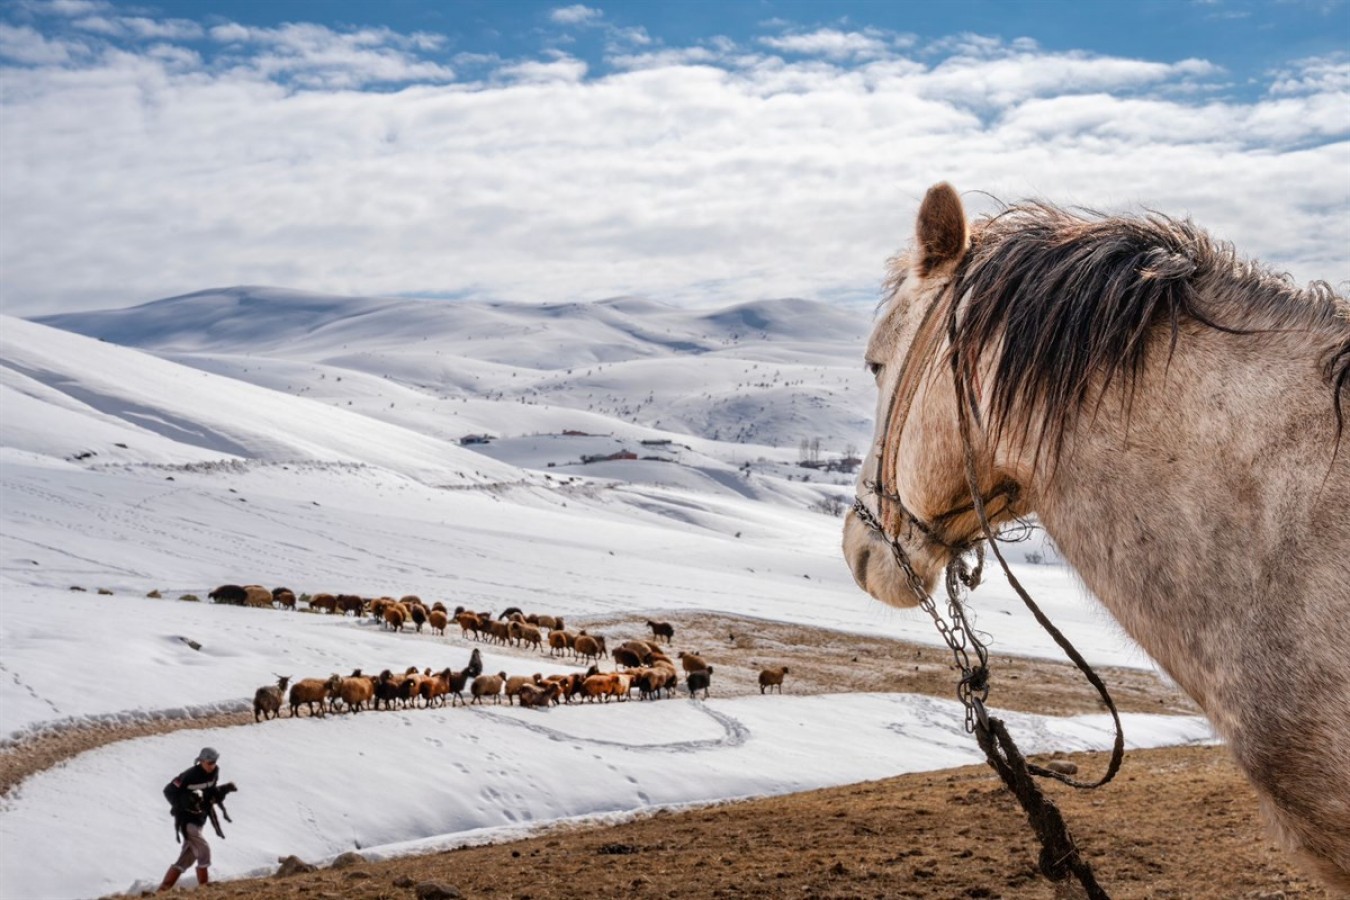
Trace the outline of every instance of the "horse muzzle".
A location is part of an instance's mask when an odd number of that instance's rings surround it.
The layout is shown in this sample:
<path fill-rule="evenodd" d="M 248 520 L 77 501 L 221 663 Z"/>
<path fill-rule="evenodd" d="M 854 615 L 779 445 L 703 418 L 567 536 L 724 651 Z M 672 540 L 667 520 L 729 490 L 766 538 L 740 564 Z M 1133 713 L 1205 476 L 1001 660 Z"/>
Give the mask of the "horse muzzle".
<path fill-rule="evenodd" d="M 855 580 L 862 589 L 881 602 L 900 609 L 917 606 L 923 597 L 915 591 L 908 574 L 899 562 L 890 538 L 868 524 L 853 509 L 845 517 L 843 540 L 844 557 Z M 946 560 L 938 559 L 921 541 L 915 546 L 901 545 L 915 575 L 926 591 L 932 593 Z"/>

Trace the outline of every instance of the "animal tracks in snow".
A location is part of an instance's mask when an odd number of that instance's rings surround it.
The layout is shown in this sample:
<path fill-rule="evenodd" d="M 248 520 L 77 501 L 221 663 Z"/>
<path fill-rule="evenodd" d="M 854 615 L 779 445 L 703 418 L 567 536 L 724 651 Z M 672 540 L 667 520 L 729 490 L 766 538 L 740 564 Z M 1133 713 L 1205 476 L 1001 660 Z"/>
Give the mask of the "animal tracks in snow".
<path fill-rule="evenodd" d="M 689 706 L 720 725 L 723 735 L 714 738 L 673 741 L 651 744 L 641 744 L 586 736 L 564 731 L 510 716 L 499 716 L 497 721 L 542 735 L 554 741 L 571 743 L 575 748 L 580 746 L 615 748 L 645 753 L 683 753 L 734 748 L 744 745 L 751 738 L 751 730 L 743 722 L 704 703 L 694 702 Z M 492 710 L 473 709 L 476 715 L 493 715 Z"/>

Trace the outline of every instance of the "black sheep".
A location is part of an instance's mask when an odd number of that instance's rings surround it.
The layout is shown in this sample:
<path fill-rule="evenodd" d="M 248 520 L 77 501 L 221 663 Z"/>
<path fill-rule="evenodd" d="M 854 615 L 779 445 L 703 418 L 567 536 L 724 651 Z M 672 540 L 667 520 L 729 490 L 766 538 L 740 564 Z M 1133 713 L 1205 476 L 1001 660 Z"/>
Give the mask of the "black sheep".
<path fill-rule="evenodd" d="M 707 668 L 693 671 L 688 674 L 686 682 L 691 698 L 695 696 L 699 690 L 702 690 L 705 700 L 708 696 L 708 692 L 711 676 L 713 672 L 712 666 Z"/>

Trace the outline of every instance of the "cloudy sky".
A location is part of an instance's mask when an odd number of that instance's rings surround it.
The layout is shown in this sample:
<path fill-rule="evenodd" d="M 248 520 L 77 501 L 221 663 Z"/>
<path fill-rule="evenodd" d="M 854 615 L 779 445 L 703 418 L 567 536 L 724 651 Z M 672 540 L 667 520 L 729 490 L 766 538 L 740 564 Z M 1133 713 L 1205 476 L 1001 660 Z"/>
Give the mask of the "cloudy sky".
<path fill-rule="evenodd" d="M 585 301 L 628 293 L 698 306 L 785 296 L 872 303 L 888 256 L 906 242 L 917 202 L 931 182 L 952 180 L 975 212 L 1030 196 L 1111 211 L 1153 209 L 1187 217 L 1296 278 L 1350 283 L 1350 5 L 1343 0 L 1139 0 L 1129 3 L 1040 0 L 950 0 L 946 3 L 776 0 L 584 3 L 405 0 L 178 0 L 132 4 L 99 0 L 8 0 L 0 6 L 0 309 L 17 316 L 126 305 L 215 286 L 263 284 L 326 292 L 523 301 Z"/>

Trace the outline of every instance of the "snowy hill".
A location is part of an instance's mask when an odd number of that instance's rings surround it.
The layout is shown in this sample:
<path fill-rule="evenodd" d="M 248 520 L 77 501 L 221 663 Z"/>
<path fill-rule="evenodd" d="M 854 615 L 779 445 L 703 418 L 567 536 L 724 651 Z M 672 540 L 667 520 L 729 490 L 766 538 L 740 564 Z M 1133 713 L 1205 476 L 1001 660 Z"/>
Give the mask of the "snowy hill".
<path fill-rule="evenodd" d="M 692 311 L 628 297 L 591 304 L 535 305 L 335 297 L 269 288 L 241 287 L 195 293 L 127 309 L 43 317 L 36 322 L 149 351 L 185 364 L 281 390 L 354 407 L 376 417 L 422 429 L 431 420 L 462 420 L 454 427 L 515 435 L 565 429 L 607 431 L 591 417 L 560 425 L 557 409 L 601 414 L 613 428 L 632 426 L 725 442 L 795 449 L 802 439 L 817 440 L 837 456 L 865 441 L 870 427 L 871 385 L 859 361 L 868 319 L 821 303 L 789 299 L 743 304 L 720 310 Z M 512 402 L 554 411 L 497 425 L 449 402 L 477 399 Z M 397 409 L 417 402 L 424 414 L 411 423 Z"/>

